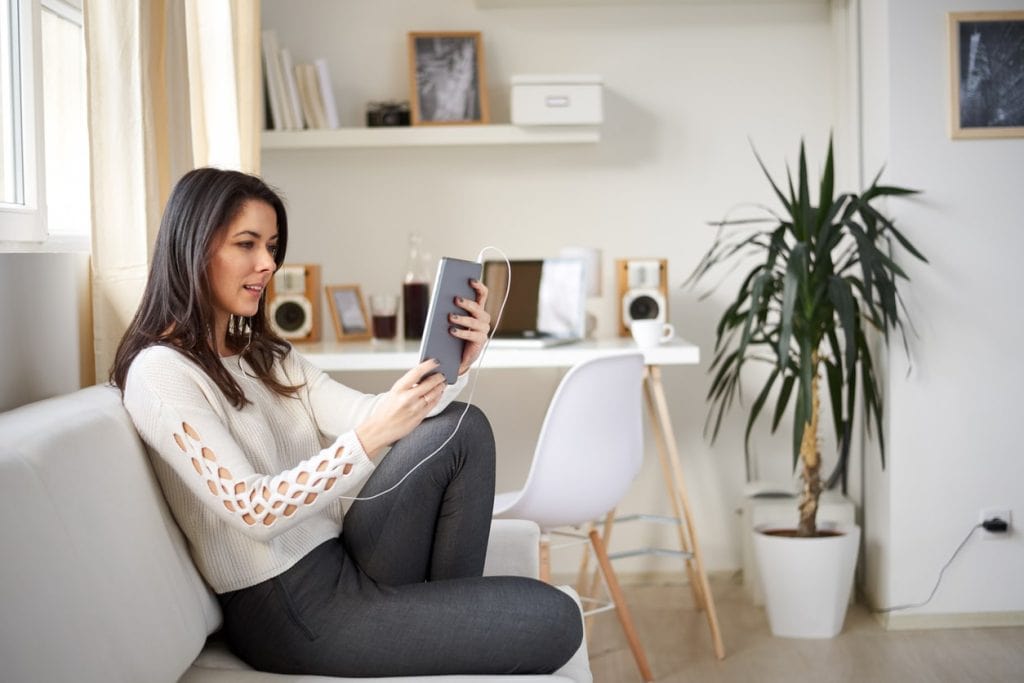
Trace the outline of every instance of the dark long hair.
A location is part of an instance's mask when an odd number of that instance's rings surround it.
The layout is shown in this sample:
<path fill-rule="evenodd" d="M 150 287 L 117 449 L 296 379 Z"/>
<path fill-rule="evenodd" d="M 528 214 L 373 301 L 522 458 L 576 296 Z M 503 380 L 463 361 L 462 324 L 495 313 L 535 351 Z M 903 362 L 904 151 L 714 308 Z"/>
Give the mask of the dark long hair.
<path fill-rule="evenodd" d="M 202 168 L 186 173 L 173 188 L 164 211 L 157 238 L 148 279 L 139 308 L 119 344 L 110 373 L 110 380 L 123 391 L 130 364 L 142 350 L 157 343 L 172 346 L 196 362 L 214 381 L 237 409 L 248 403 L 243 390 L 221 362 L 213 335 L 214 312 L 210 285 L 207 272 L 212 246 L 220 234 L 250 200 L 265 202 L 275 210 L 278 234 L 275 262 L 278 269 L 284 260 L 287 244 L 287 217 L 282 198 L 258 177 L 236 171 Z M 257 313 L 249 319 L 231 316 L 227 334 L 228 347 L 239 350 L 263 384 L 281 395 L 294 395 L 298 388 L 280 383 L 272 375 L 273 363 L 289 354 L 290 345 L 274 333 L 267 323 L 265 299 L 261 299 Z"/>

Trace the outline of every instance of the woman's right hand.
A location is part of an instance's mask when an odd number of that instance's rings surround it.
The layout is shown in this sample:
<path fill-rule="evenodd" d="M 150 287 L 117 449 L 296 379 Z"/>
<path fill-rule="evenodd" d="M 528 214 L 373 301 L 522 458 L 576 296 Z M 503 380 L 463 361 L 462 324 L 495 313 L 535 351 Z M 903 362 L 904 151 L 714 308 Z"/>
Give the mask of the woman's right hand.
<path fill-rule="evenodd" d="M 426 374 L 437 369 L 439 364 L 432 358 L 414 367 L 397 380 L 370 417 L 354 430 L 368 456 L 373 460 L 381 449 L 392 444 L 411 432 L 437 404 L 445 389 L 445 379 L 443 373 L 437 372 L 423 380 Z"/>

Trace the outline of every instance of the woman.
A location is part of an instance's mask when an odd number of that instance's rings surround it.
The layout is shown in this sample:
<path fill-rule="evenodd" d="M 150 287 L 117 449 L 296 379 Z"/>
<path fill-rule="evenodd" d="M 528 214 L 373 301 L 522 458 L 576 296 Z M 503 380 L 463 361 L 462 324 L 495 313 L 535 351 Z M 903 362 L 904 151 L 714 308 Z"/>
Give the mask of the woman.
<path fill-rule="evenodd" d="M 527 578 L 481 576 L 489 531 L 494 487 L 494 441 L 485 417 L 477 409 L 452 402 L 466 382 L 464 375 L 482 350 L 489 328 L 484 285 L 473 282 L 478 300 L 459 302 L 468 315 L 453 317 L 453 334 L 466 341 L 458 382 L 448 387 L 431 360 L 413 367 L 384 394 L 368 396 L 341 385 L 311 365 L 268 328 L 262 293 L 286 254 L 287 220 L 283 201 L 256 176 L 205 167 L 186 174 L 173 189 L 161 223 L 143 300 L 119 347 L 111 374 L 136 427 L 149 447 L 156 472 L 173 513 L 189 541 L 194 560 L 222 603 L 226 641 L 236 654 L 257 669 L 280 673 L 364 676 L 551 672 L 566 662 L 582 641 L 577 605 L 561 591 Z M 411 469 L 436 450 L 435 454 L 402 481 Z M 345 513 L 343 499 L 357 498 Z"/>

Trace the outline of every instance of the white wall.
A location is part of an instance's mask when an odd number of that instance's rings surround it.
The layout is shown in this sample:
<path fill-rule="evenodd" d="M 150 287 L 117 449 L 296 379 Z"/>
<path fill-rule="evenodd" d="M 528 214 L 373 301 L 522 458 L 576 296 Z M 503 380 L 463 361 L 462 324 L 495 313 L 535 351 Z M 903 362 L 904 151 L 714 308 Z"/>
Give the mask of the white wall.
<path fill-rule="evenodd" d="M 946 11 L 1024 9 L 1020 0 L 962 0 L 953 7 L 928 0 L 865 3 L 865 9 L 876 18 L 866 39 L 888 53 L 888 62 L 873 85 L 884 90 L 871 104 L 882 109 L 879 128 L 866 129 L 867 146 L 886 159 L 889 179 L 925 190 L 919 202 L 890 204 L 899 224 L 930 259 L 930 266 L 911 264 L 905 300 L 919 334 L 911 340 L 911 370 L 900 347 L 891 349 L 887 414 L 889 429 L 889 470 L 873 476 L 883 484 L 867 505 L 877 534 L 870 549 L 875 567 L 867 584 L 874 603 L 883 606 L 924 601 L 942 567 L 986 507 L 1011 508 L 1018 528 L 1006 539 L 986 541 L 979 530 L 949 568 L 932 602 L 907 614 L 947 614 L 1024 611 L 1024 533 L 1024 462 L 1020 449 L 1021 411 L 1016 397 L 1024 381 L 1024 365 L 1019 358 L 1024 329 L 1020 316 L 1020 258 L 1024 250 L 1024 227 L 1019 202 L 1024 180 L 1024 139 L 951 140 L 948 133 L 949 86 Z"/>
<path fill-rule="evenodd" d="M 711 239 L 705 223 L 739 200 L 772 200 L 748 153 L 748 134 L 768 160 L 791 159 L 801 134 L 819 151 L 830 124 L 841 116 L 830 75 L 836 65 L 826 9 L 812 5 L 593 7 L 479 11 L 470 3 L 341 3 L 264 0 L 265 20 L 300 59 L 329 57 L 347 125 L 355 124 L 365 100 L 405 96 L 404 31 L 415 28 L 473 28 L 483 30 L 495 120 L 508 116 L 505 86 L 511 73 L 546 71 L 598 72 L 606 76 L 607 120 L 600 145 L 576 147 L 356 150 L 265 154 L 264 174 L 284 190 L 290 202 L 295 234 L 289 259 L 323 263 L 326 282 L 360 282 L 365 292 L 398 287 L 408 226 L 422 230 L 435 254 L 473 255 L 482 243 L 500 244 L 513 256 L 546 255 L 571 242 L 602 246 L 607 269 L 615 257 L 644 255 L 667 256 L 673 285 L 672 320 L 706 352 L 701 368 L 668 368 L 665 376 L 701 540 L 712 569 L 738 567 L 739 542 L 732 516 L 742 478 L 742 412 L 731 417 L 724 437 L 713 447 L 701 438 L 708 349 L 723 296 L 701 303 L 677 286 Z M 946 131 L 947 81 L 945 9 L 925 0 L 863 0 L 864 166 L 869 174 L 886 162 L 888 180 L 925 189 L 920 202 L 891 204 L 900 224 L 932 260 L 928 267 L 913 267 L 906 297 L 919 333 L 912 341 L 913 368 L 909 377 L 899 346 L 889 362 L 889 468 L 883 473 L 869 443 L 865 471 L 866 589 L 880 607 L 923 600 L 943 564 L 986 506 L 1012 507 L 1018 524 L 1024 523 L 1022 460 L 1016 451 L 1016 397 L 1024 371 L 1017 357 L 1022 336 L 1015 291 L 1024 230 L 1015 200 L 1024 177 L 1024 140 L 951 141 Z M 0 254 L 0 410 L 92 382 L 81 369 L 87 346 L 87 257 L 73 254 Z M 1018 532 L 1005 541 L 971 540 L 954 562 L 930 606 L 913 612 L 929 614 L 1024 610 L 1024 542 Z M 560 373 L 495 371 L 482 377 L 477 400 L 491 414 L 501 446 L 501 486 L 513 486 L 525 472 L 531 442 Z M 754 437 L 764 475 L 784 475 L 786 439 Z M 661 490 L 653 457 L 625 505 L 644 508 Z M 613 325 L 612 278 L 606 270 L 600 332 L 609 334 Z M 380 389 L 393 378 L 382 373 L 344 378 L 358 386 Z M 1021 8 L 1021 2 L 962 2 L 956 9 Z"/>
<path fill-rule="evenodd" d="M 89 260 L 87 253 L 26 254 L 0 253 L 0 412 L 33 401 L 71 391 L 92 383 L 91 326 L 88 280 Z M 85 339 L 85 348 L 79 343 Z"/>
<path fill-rule="evenodd" d="M 699 368 L 667 368 L 665 378 L 701 542 L 710 569 L 736 568 L 739 564 L 739 534 L 734 514 L 743 480 L 742 447 L 744 412 L 734 411 L 714 448 L 701 437 L 714 325 L 731 288 L 703 303 L 679 286 L 710 243 L 713 231 L 705 225 L 739 202 L 774 201 L 749 149 L 752 141 L 777 174 L 794 159 L 801 136 L 807 139 L 813 172 L 838 113 L 837 57 L 828 2 L 562 7 L 479 10 L 471 0 L 351 2 L 320 0 L 263 0 L 264 28 L 273 28 L 297 61 L 328 58 L 344 125 L 361 125 L 366 101 L 407 97 L 406 30 L 474 29 L 483 33 L 493 121 L 508 121 L 508 78 L 517 73 L 597 73 L 604 76 L 606 115 L 600 144 L 591 146 L 431 148 L 265 152 L 262 174 L 286 194 L 293 228 L 287 260 L 322 264 L 325 283 L 360 283 L 365 293 L 399 289 L 408 231 L 419 230 L 433 254 L 473 257 L 484 244 L 498 245 L 513 257 L 546 256 L 571 243 L 598 246 L 605 252 L 604 297 L 592 307 L 599 316 L 599 335 L 614 335 L 614 258 L 645 256 L 668 257 L 672 292 L 671 317 L 681 334 L 700 345 L 705 358 Z M 482 376 L 476 400 L 491 416 L 499 441 L 499 489 L 508 489 L 522 482 L 547 401 L 561 376 L 557 371 L 493 371 Z M 647 465 L 622 508 L 669 513 L 652 447 Z M 764 428 L 754 437 L 763 476 L 785 478 L 789 469 L 788 430 L 772 439 Z M 622 529 L 614 539 L 675 545 L 672 533 Z M 393 375 L 344 376 L 343 380 L 368 389 L 386 389 Z M 624 572 L 677 567 L 648 558 L 620 568 Z M 578 555 L 555 557 L 555 570 L 574 571 Z M 333 337 L 328 320 L 323 333 Z"/>

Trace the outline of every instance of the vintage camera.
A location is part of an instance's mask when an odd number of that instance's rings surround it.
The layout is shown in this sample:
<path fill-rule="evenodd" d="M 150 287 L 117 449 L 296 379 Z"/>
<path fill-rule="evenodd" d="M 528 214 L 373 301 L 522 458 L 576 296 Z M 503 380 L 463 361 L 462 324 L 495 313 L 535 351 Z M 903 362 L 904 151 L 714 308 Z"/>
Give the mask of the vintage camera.
<path fill-rule="evenodd" d="M 411 120 L 409 103 L 405 101 L 377 101 L 368 103 L 366 117 L 367 127 L 386 127 L 409 126 Z"/>

